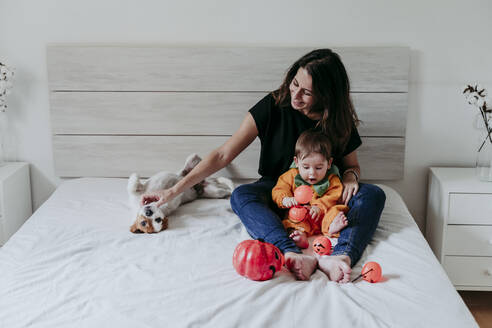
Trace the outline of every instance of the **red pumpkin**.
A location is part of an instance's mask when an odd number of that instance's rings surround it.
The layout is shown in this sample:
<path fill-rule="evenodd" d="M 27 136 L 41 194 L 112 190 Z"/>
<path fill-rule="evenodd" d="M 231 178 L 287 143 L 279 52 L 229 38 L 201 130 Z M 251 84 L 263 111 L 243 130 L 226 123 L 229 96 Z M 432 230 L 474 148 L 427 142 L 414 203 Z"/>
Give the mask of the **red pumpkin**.
<path fill-rule="evenodd" d="M 289 218 L 292 222 L 297 223 L 304 221 L 307 218 L 308 212 L 307 208 L 306 208 L 302 206 L 296 206 L 289 209 L 289 215 L 288 213 Z"/>
<path fill-rule="evenodd" d="M 313 242 L 313 251 L 320 255 L 330 255 L 332 252 L 331 248 L 333 247 L 329 238 L 324 236 L 318 236 Z"/>
<path fill-rule="evenodd" d="M 364 280 L 369 281 L 367 282 L 375 283 L 381 280 L 382 276 L 382 270 L 380 265 L 376 262 L 368 262 L 363 266 L 361 274 Z"/>
<path fill-rule="evenodd" d="M 233 266 L 239 274 L 253 280 L 262 281 L 271 279 L 277 271 L 281 270 L 284 263 L 283 255 L 277 247 L 272 244 L 265 242 L 261 240 L 247 240 L 243 241 L 237 245 L 233 255 Z"/>
<path fill-rule="evenodd" d="M 311 187 L 307 185 L 301 185 L 294 190 L 294 197 L 299 204 L 306 204 L 310 202 L 312 200 L 313 196 L 313 191 Z"/>

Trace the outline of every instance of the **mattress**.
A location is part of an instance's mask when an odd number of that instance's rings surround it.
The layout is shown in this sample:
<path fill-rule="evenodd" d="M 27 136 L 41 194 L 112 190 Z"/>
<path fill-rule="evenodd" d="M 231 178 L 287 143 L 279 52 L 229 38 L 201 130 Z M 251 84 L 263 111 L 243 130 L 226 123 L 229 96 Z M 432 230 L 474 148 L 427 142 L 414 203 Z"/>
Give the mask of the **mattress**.
<path fill-rule="evenodd" d="M 339 284 L 332 282 L 319 270 L 313 274 L 310 281 L 296 281 L 284 267 L 272 280 L 261 282 L 251 281 L 237 274 L 232 265 L 232 256 L 235 246 L 241 241 L 250 238 L 237 216 L 232 211 L 227 199 L 216 200 L 200 199 L 179 208 L 169 220 L 169 230 L 156 234 L 133 234 L 129 232 L 130 216 L 125 179 L 82 178 L 63 182 L 53 194 L 0 250 L 0 327 L 302 327 L 313 325 L 348 327 L 475 327 L 476 323 L 439 264 L 399 195 L 391 188 L 381 185 L 387 196 L 386 206 L 375 234 L 359 262 L 353 269 L 353 276 L 360 273 L 362 265 L 369 261 L 377 261 L 383 269 L 383 281 L 372 284 L 361 279 L 357 283 Z"/>

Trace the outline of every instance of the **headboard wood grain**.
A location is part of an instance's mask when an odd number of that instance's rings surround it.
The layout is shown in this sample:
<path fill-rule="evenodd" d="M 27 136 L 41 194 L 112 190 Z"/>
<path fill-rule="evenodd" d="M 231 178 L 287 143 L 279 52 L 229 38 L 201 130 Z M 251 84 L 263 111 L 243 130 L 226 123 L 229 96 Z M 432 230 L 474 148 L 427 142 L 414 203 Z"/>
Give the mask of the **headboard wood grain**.
<path fill-rule="evenodd" d="M 143 176 L 149 176 L 160 170 L 177 171 L 189 153 L 196 152 L 203 156 L 209 151 L 223 143 L 237 128 L 251 106 L 269 92 L 279 86 L 289 66 L 312 48 L 274 48 L 131 46 L 81 45 L 49 45 L 48 50 L 48 67 L 55 166 L 57 174 L 62 177 L 96 176 L 101 177 L 124 177 L 136 171 Z M 334 49 L 341 56 L 351 79 L 352 95 L 358 114 L 364 123 L 358 128 L 363 140 L 363 145 L 358 152 L 364 179 L 400 179 L 403 175 L 409 63 L 409 49 L 405 47 L 355 47 Z M 258 176 L 257 171 L 260 144 L 257 140 L 220 174 L 236 178 L 254 178 Z"/>

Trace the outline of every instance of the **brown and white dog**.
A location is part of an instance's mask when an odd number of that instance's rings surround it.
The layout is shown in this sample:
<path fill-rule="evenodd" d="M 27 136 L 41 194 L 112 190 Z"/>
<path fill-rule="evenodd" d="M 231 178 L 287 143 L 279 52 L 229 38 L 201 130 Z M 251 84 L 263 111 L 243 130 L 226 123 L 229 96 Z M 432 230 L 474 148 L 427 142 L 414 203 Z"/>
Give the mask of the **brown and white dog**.
<path fill-rule="evenodd" d="M 131 206 L 136 217 L 135 222 L 130 226 L 130 231 L 134 233 L 156 233 L 167 229 L 168 225 L 168 216 L 182 204 L 192 201 L 197 198 L 224 198 L 230 196 L 234 187 L 233 182 L 229 179 L 223 177 L 213 178 L 208 178 L 193 187 L 186 190 L 169 202 L 158 207 L 153 203 L 144 205 L 140 205 L 141 197 L 144 193 L 162 189 L 167 189 L 173 186 L 194 168 L 202 159 L 196 154 L 192 154 L 186 159 L 184 168 L 178 174 L 163 171 L 156 174 L 142 183 L 138 175 L 134 172 L 129 178 L 127 188 Z"/>

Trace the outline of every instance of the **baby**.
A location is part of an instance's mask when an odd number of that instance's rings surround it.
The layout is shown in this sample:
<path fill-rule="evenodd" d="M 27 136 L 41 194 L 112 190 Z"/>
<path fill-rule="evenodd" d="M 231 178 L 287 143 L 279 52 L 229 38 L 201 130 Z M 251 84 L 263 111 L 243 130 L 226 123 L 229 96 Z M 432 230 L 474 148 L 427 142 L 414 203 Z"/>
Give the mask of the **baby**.
<path fill-rule="evenodd" d="M 306 207 L 309 211 L 309 215 L 300 222 L 292 219 L 287 215 L 282 223 L 298 247 L 303 248 L 309 247 L 308 236 L 321 233 L 330 237 L 338 237 L 340 231 L 348 225 L 348 221 L 345 215 L 349 208 L 345 205 L 339 203 L 343 190 L 343 185 L 340 179 L 338 168 L 332 164 L 333 160 L 331 153 L 331 143 L 328 137 L 320 132 L 312 130 L 307 130 L 299 136 L 296 144 L 294 160 L 295 166 L 280 176 L 272 192 L 272 197 L 275 203 L 281 208 L 287 209 L 299 205 L 293 196 L 295 189 L 301 185 L 309 185 L 313 190 L 313 197 Z"/>

